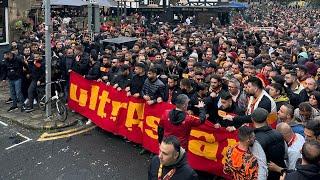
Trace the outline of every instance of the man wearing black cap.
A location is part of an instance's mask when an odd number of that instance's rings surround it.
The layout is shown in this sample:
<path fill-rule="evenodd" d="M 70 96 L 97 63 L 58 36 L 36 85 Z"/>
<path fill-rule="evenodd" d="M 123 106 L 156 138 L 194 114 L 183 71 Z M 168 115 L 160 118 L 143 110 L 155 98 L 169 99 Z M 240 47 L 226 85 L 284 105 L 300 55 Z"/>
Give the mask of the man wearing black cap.
<path fill-rule="evenodd" d="M 17 56 L 13 55 L 11 51 L 6 51 L 4 54 L 4 60 L 2 64 L 2 68 L 3 72 L 2 73 L 1 80 L 4 81 L 7 79 L 9 80 L 10 94 L 11 97 L 13 101 L 13 105 L 8 110 L 8 112 L 11 112 L 17 109 L 18 109 L 18 102 L 22 103 L 21 104 L 25 101 L 24 100 L 21 89 L 22 76 L 23 72 L 23 61 L 19 58 Z"/>
<path fill-rule="evenodd" d="M 260 143 L 262 147 L 265 152 L 267 160 L 269 163 L 271 161 L 281 167 L 283 168 L 287 167 L 285 165 L 284 157 L 285 159 L 285 145 L 283 136 L 277 131 L 268 126 L 267 122 L 267 118 L 269 114 L 270 113 L 266 110 L 259 107 L 255 109 L 251 115 L 251 118 L 254 125 L 255 129 L 254 131 L 256 136 L 256 140 Z M 269 171 L 268 178 L 268 180 L 280 179 L 279 178 L 281 173 Z"/>

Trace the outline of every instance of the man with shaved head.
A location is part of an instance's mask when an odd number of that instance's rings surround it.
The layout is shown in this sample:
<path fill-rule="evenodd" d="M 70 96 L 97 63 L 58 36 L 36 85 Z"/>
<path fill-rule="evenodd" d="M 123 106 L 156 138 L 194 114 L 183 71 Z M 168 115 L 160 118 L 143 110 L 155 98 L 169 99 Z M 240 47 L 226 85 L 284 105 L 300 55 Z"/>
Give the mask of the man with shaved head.
<path fill-rule="evenodd" d="M 289 124 L 285 123 L 279 123 L 276 128 L 276 130 L 280 132 L 284 138 L 285 141 L 288 147 L 288 161 L 287 165 L 288 169 L 294 169 L 295 167 L 296 162 L 301 156 L 300 150 L 301 150 L 303 145 L 305 142 L 305 141 L 304 137 L 297 133 L 294 133 L 292 129 Z"/>

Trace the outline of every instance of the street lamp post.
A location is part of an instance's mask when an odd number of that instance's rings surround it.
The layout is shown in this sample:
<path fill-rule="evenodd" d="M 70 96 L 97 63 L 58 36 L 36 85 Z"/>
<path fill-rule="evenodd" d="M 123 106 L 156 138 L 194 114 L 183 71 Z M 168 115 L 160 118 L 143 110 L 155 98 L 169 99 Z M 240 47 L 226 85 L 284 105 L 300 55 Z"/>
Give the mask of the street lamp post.
<path fill-rule="evenodd" d="M 89 0 L 88 5 L 88 34 L 89 32 L 91 39 L 92 37 L 92 8 L 93 0 Z"/>
<path fill-rule="evenodd" d="M 49 100 L 51 96 L 51 84 L 48 82 L 51 82 L 51 40 L 51 33 L 50 35 L 51 27 L 51 15 L 50 4 L 50 0 L 43 0 L 45 5 L 45 50 L 46 66 L 45 64 L 46 70 L 46 102 L 49 102 L 46 107 L 46 116 L 47 118 L 51 116 L 51 104 Z"/>

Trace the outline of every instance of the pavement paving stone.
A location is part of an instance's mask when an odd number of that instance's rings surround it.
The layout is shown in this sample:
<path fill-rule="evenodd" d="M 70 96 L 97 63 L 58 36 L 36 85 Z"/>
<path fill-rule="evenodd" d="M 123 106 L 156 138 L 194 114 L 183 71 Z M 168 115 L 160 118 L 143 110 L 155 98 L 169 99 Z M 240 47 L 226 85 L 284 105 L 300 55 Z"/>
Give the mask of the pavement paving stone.
<path fill-rule="evenodd" d="M 9 89 L 7 84 L 1 84 L 0 87 L 0 118 L 14 122 L 18 124 L 27 128 L 34 129 L 55 129 L 62 128 L 74 125 L 80 120 L 82 120 L 86 117 L 81 116 L 80 114 L 69 111 L 68 112 L 68 116 L 66 120 L 67 121 L 62 122 L 57 119 L 47 118 L 44 111 L 39 109 L 38 105 L 34 105 L 35 111 L 29 113 L 23 112 L 19 109 L 12 112 L 8 112 L 6 111 L 10 108 L 11 104 L 6 104 L 5 101 L 10 97 L 9 93 Z"/>

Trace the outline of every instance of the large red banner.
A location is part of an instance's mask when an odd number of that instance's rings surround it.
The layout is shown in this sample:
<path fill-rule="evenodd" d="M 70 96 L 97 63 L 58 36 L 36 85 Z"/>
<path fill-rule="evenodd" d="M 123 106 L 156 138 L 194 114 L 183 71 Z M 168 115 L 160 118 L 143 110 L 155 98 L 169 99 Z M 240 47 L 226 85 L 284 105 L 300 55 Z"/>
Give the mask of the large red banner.
<path fill-rule="evenodd" d="M 131 141 L 137 143 L 142 144 L 144 148 L 154 153 L 158 154 L 158 144 L 157 127 L 161 116 L 165 110 L 174 108 L 174 106 L 165 102 L 148 106 L 143 99 L 131 97 L 128 97 L 124 91 L 118 91 L 112 87 L 100 82 L 86 80 L 81 76 L 71 71 L 70 78 L 70 88 L 68 104 L 70 108 L 90 119 L 98 126 L 105 130 L 125 137 Z M 226 177 L 222 170 L 225 157 L 228 147 L 233 146 L 237 140 L 236 132 L 228 132 L 223 128 L 217 129 L 213 127 L 212 123 L 208 121 L 198 127 L 192 129 L 189 139 L 188 152 L 188 160 L 192 168 L 208 172 L 217 175 Z"/>

